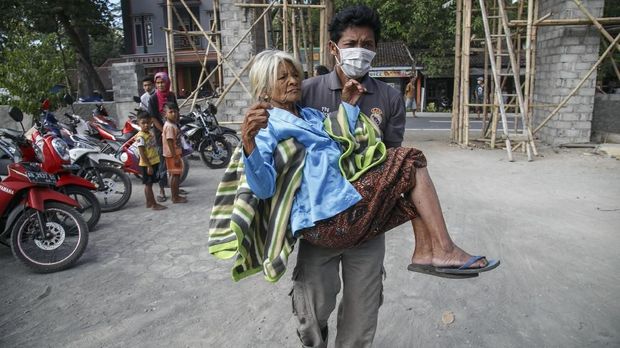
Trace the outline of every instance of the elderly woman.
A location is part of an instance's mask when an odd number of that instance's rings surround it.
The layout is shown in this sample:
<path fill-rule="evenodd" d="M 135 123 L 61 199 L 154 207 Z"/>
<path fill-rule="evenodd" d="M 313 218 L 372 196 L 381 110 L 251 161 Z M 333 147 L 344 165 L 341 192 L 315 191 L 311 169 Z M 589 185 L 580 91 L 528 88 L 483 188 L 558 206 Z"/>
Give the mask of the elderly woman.
<path fill-rule="evenodd" d="M 171 82 L 167 72 L 157 72 L 154 77 L 155 85 L 155 92 L 150 97 L 148 105 L 148 111 L 151 116 L 155 130 L 155 137 L 159 150 L 161 156 L 162 150 L 162 130 L 166 119 L 164 113 L 164 107 L 168 102 L 177 103 L 176 97 L 170 90 Z M 167 200 L 164 188 L 168 185 L 167 171 L 165 165 L 165 161 L 162 156 L 160 159 L 160 165 L 158 171 L 160 174 L 160 179 L 159 183 L 160 187 L 160 193 L 157 197 L 157 202 L 163 202 Z"/>
<path fill-rule="evenodd" d="M 341 169 L 340 159 L 343 152 L 343 145 L 331 137 L 325 127 L 325 116 L 318 110 L 300 107 L 302 70 L 301 65 L 290 55 L 281 51 L 269 50 L 257 55 L 250 73 L 250 81 L 255 99 L 263 101 L 252 106 L 246 115 L 241 128 L 245 171 L 249 187 L 258 198 L 265 199 L 274 196 L 277 173 L 274 167 L 274 151 L 279 142 L 292 137 L 305 147 L 306 153 L 300 187 L 295 195 L 290 214 L 290 226 L 294 236 L 325 248 L 344 248 L 358 245 L 405 222 L 419 218 L 419 223 L 415 224 L 416 248 L 409 270 L 452 278 L 473 276 L 496 267 L 500 262 L 469 255 L 454 244 L 449 236 L 437 195 L 427 170 L 425 157 L 419 150 L 410 148 L 388 149 L 381 163 L 355 176 L 356 180 L 347 180 Z M 343 87 L 341 111 L 345 111 L 349 129 L 354 134 L 360 113 L 356 104 L 365 92 L 360 83 L 350 79 Z M 433 253 L 433 248 L 441 249 L 442 253 Z"/>

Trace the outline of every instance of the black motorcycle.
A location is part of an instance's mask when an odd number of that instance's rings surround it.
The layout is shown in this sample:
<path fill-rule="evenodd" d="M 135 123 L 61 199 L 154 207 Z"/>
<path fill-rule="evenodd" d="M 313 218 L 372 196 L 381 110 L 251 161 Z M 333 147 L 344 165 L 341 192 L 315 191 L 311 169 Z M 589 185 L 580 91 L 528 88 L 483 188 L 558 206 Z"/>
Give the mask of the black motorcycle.
<path fill-rule="evenodd" d="M 208 101 L 207 106 L 204 110 L 197 104 L 195 108 L 196 110 L 186 115 L 181 116 L 179 121 L 183 132 L 187 137 L 192 146 L 199 154 L 206 166 L 215 169 L 224 167 L 229 163 L 233 150 L 241 141 L 234 130 L 226 127 L 220 126 L 216 117 L 217 107 Z"/>

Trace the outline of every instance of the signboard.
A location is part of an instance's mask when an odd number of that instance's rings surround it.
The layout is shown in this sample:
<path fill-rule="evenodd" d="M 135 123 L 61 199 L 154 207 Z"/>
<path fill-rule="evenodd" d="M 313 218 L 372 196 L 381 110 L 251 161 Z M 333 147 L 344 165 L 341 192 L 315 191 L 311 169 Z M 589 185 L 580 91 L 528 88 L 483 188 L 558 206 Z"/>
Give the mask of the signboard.
<path fill-rule="evenodd" d="M 382 70 L 380 71 L 370 71 L 368 75 L 374 78 L 409 78 L 411 75 L 411 70 Z"/>

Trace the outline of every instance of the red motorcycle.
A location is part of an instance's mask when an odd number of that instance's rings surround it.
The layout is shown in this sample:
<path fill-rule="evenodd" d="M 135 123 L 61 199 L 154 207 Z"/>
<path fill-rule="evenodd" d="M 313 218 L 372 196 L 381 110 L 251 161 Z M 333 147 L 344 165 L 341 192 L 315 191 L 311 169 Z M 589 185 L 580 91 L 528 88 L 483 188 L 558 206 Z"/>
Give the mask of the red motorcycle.
<path fill-rule="evenodd" d="M 0 184 L 0 243 L 10 246 L 16 258 L 35 271 L 45 273 L 66 269 L 76 262 L 83 253 L 88 243 L 88 227 L 82 216 L 74 207 L 78 207 L 77 201 L 51 188 L 57 184 L 56 176 L 41 170 L 40 164 L 23 162 L 8 164 L 8 175 Z M 14 119 L 23 117 L 18 109 L 11 109 L 10 114 Z"/>
<path fill-rule="evenodd" d="M 42 170 L 48 173 L 57 175 L 58 178 L 55 187 L 61 192 L 75 199 L 79 204 L 79 211 L 87 222 L 89 229 L 93 231 L 100 218 L 101 212 L 101 207 L 97 198 L 92 191 L 98 189 L 93 183 L 79 176 L 72 174 L 72 170 L 80 169 L 71 165 L 69 151 L 67 145 L 63 140 L 52 133 L 43 134 L 41 124 L 37 121 L 31 136 L 32 146 L 34 148 L 35 158 L 24 156 L 27 151 L 22 151 L 23 161 L 30 162 L 40 162 Z"/>

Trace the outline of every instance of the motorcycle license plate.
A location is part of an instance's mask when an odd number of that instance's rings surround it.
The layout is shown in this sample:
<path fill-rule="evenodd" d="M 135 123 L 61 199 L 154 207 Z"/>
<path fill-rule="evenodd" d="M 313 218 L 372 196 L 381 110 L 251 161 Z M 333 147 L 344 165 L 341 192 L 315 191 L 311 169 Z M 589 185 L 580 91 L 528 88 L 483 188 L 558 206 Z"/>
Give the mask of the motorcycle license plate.
<path fill-rule="evenodd" d="M 51 185 L 55 185 L 57 181 L 56 176 L 45 172 L 37 172 L 27 171 L 26 174 L 28 178 L 31 183 L 42 184 Z"/>

